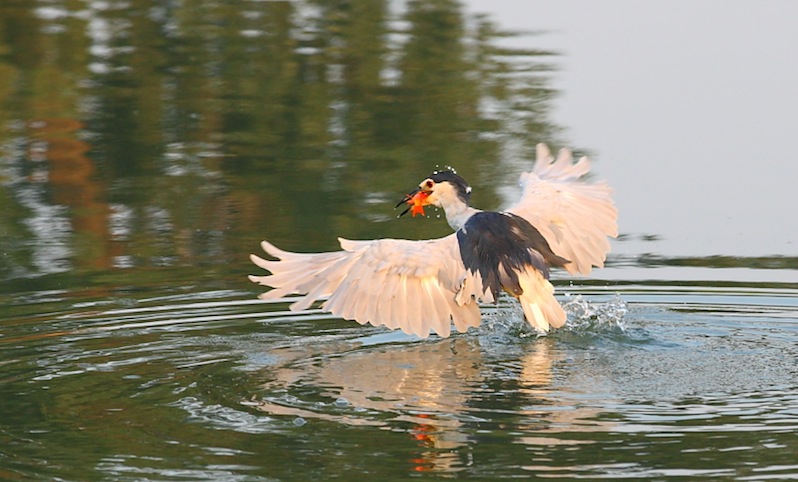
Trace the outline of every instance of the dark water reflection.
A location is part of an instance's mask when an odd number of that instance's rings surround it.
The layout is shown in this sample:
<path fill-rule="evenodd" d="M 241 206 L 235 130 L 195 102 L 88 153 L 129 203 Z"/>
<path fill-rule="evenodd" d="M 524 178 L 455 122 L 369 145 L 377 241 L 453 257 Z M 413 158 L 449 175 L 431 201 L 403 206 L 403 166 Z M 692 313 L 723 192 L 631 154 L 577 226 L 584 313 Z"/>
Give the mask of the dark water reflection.
<path fill-rule="evenodd" d="M 391 219 L 390 201 L 437 165 L 456 165 L 463 174 L 487 187 L 504 173 L 496 169 L 505 148 L 526 156 L 536 141 L 551 140 L 556 129 L 545 120 L 546 103 L 553 91 L 545 84 L 545 52 L 505 51 L 491 44 L 499 34 L 487 20 L 464 16 L 456 2 L 410 2 L 404 12 L 393 11 L 387 2 L 150 2 L 90 2 L 79 7 L 35 1 L 4 4 L 3 10 L 1 122 L 4 261 L 0 273 L 3 279 L 77 270 L 236 263 L 260 236 L 308 248 L 332 247 L 336 234 L 353 237 L 418 233 L 418 224 L 374 223 Z M 484 189 L 481 203 L 497 204 L 496 191 Z"/>
<path fill-rule="evenodd" d="M 300 315 L 288 312 L 286 303 L 262 304 L 244 275 L 252 271 L 246 257 L 263 237 L 294 250 L 334 249 L 337 237 L 430 237 L 448 232 L 443 221 L 394 220 L 396 198 L 437 165 L 454 165 L 475 187 L 474 201 L 482 207 L 498 207 L 513 193 L 509 186 L 538 141 L 558 144 L 558 128 L 548 119 L 550 52 L 498 48 L 502 33 L 486 19 L 468 14 L 455 2 L 193 1 L 11 1 L 0 4 L 0 395 L 0 479 L 129 480 L 302 480 L 360 475 L 382 480 L 461 475 L 483 479 L 507 477 L 621 478 L 709 476 L 747 480 L 795 477 L 798 334 L 794 260 L 781 258 L 617 259 L 592 281 L 556 279 L 571 317 L 567 330 L 540 340 L 523 330 L 519 310 L 506 303 L 488 313 L 484 327 L 451 339 L 427 341 L 341 321 L 314 310 Z"/>

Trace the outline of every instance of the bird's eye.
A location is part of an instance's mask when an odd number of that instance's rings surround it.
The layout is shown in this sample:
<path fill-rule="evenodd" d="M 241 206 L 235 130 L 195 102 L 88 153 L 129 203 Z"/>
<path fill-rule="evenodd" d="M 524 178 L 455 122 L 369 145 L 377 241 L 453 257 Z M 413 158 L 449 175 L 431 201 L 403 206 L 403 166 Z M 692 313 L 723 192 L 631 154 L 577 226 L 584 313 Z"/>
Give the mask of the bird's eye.
<path fill-rule="evenodd" d="M 430 180 L 432 179 L 427 179 L 423 184 L 424 188 L 429 190 L 430 188 L 431 190 L 434 185 L 434 181 Z"/>

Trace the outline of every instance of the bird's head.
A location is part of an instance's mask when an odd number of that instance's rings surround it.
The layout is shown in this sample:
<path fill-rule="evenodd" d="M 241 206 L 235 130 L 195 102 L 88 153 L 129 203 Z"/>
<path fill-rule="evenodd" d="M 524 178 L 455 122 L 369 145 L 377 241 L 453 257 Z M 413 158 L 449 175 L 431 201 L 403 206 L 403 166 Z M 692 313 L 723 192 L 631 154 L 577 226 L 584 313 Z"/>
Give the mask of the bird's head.
<path fill-rule="evenodd" d="M 464 179 L 451 170 L 436 171 L 420 183 L 416 189 L 406 195 L 397 205 L 407 204 L 411 206 L 399 215 L 401 216 L 410 211 L 412 216 L 419 214 L 424 215 L 423 206 L 432 205 L 444 208 L 458 204 L 468 206 L 471 192 L 471 188 Z"/>

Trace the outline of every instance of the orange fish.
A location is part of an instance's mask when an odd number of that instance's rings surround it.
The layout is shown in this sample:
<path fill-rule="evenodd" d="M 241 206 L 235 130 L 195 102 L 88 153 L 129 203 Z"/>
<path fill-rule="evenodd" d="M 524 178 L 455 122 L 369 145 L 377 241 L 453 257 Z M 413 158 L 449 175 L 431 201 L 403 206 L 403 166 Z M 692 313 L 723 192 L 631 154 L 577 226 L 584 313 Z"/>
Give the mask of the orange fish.
<path fill-rule="evenodd" d="M 401 216 L 409 212 L 414 217 L 417 215 L 425 216 L 424 206 L 429 205 L 427 198 L 431 193 L 427 191 L 419 190 L 412 193 L 405 195 L 402 201 L 399 202 L 398 206 L 404 203 L 408 204 L 411 207 L 409 207 L 398 216 Z"/>
<path fill-rule="evenodd" d="M 418 214 L 425 215 L 424 209 L 423 207 L 428 204 L 425 202 L 430 193 L 423 191 L 419 191 L 413 197 L 406 202 L 411 205 L 410 211 L 413 218 Z"/>

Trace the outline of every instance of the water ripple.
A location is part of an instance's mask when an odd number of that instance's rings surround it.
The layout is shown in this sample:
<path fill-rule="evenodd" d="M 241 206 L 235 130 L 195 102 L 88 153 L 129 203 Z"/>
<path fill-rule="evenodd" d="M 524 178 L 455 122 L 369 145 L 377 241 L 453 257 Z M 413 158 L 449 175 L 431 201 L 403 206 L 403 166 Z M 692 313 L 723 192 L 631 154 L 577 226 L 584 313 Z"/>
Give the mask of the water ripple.
<path fill-rule="evenodd" d="M 291 452 L 323 453 L 330 446 L 359 446 L 400 459 L 410 473 L 467 474 L 489 478 L 529 476 L 571 478 L 718 477 L 751 480 L 794 477 L 795 434 L 798 429 L 798 320 L 792 316 L 796 303 L 787 291 L 740 292 L 735 289 L 690 290 L 615 286 L 613 290 L 569 287 L 564 302 L 570 318 L 567 327 L 540 338 L 528 329 L 517 306 L 511 300 L 486 308 L 484 326 L 446 339 L 418 337 L 340 320 L 317 311 L 296 314 L 285 309 L 289 299 L 265 304 L 233 291 L 190 293 L 120 301 L 76 298 L 68 293 L 29 295 L 27 300 L 47 300 L 48 315 L 27 315 L 7 320 L 0 346 L 4 353 L 2 394 L 18 414 L 42 395 L 62 427 L 48 423 L 24 433 L 1 434 L 5 452 L 22 454 L 19 439 L 45 439 L 47 450 L 69 453 L 63 433 L 100 435 L 110 427 L 127 427 L 125 446 L 96 462 L 96 470 L 124 478 L 258 479 L 262 471 L 261 454 L 289 444 Z M 186 454 L 209 461 L 195 470 L 179 462 Z M 162 441 L 158 451 L 148 450 L 154 438 Z M 352 462 L 352 449 L 338 450 Z M 27 311 L 25 302 L 13 308 Z"/>

